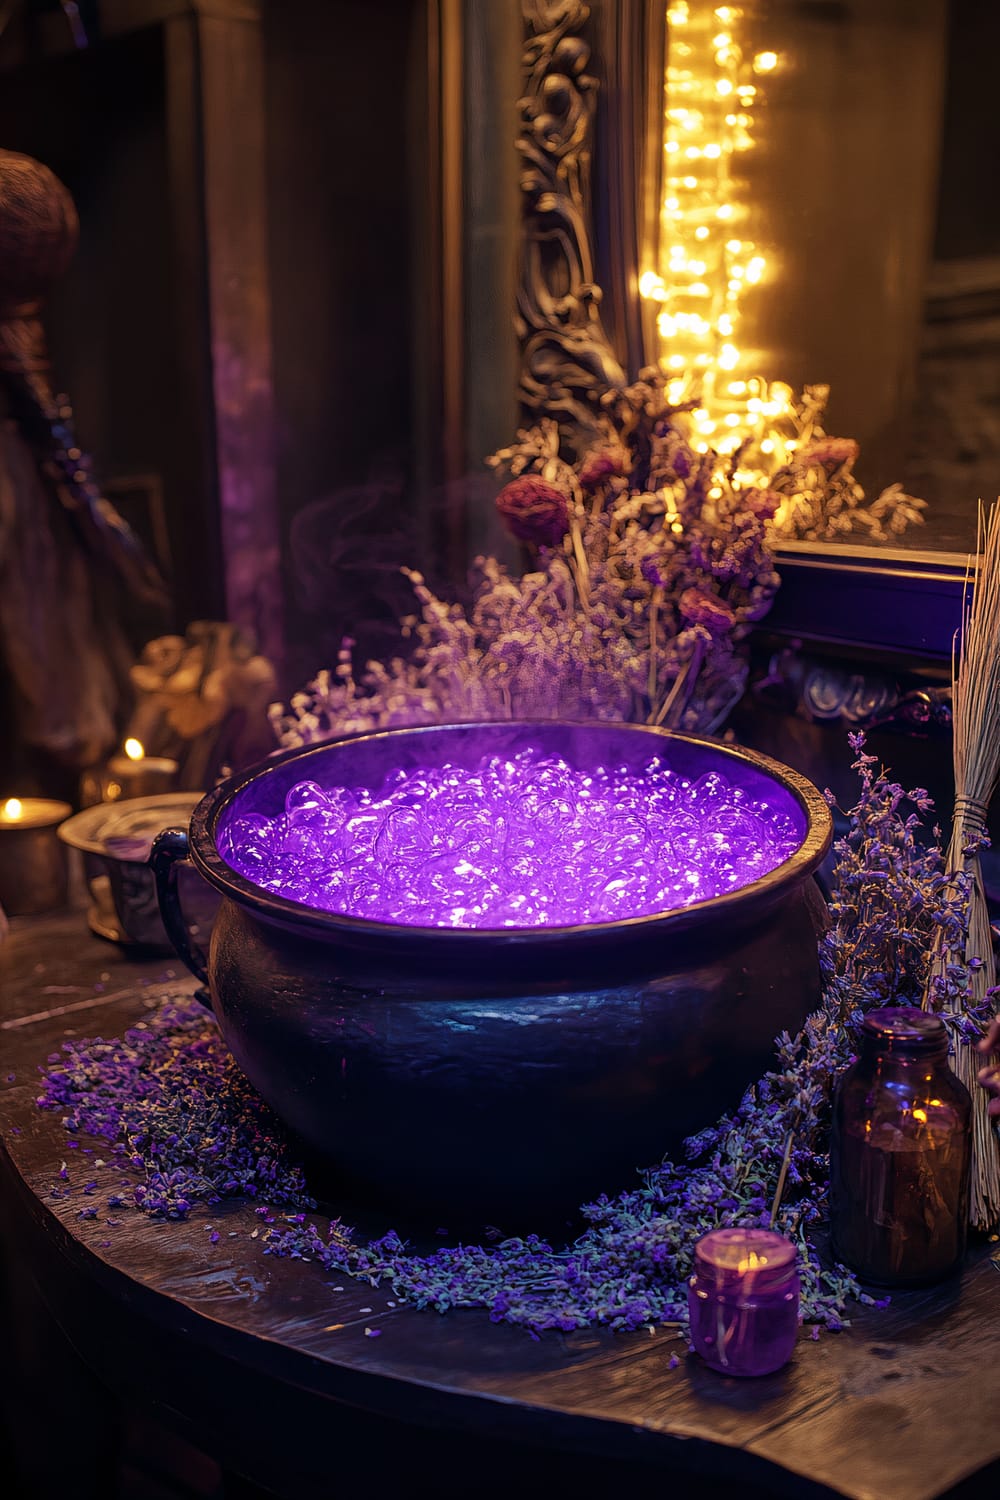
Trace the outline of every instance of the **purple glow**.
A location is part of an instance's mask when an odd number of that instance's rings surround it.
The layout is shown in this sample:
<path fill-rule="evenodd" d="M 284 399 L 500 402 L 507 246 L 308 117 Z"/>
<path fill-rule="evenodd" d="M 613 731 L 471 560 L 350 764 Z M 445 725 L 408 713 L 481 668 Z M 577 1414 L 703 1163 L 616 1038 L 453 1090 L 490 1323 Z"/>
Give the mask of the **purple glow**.
<path fill-rule="evenodd" d="M 274 818 L 255 813 L 230 818 L 219 837 L 220 854 L 242 875 L 267 891 L 322 910 L 409 925 L 493 928 L 578 925 L 662 912 L 736 890 L 763 876 L 788 858 L 802 841 L 790 815 L 711 771 L 691 781 L 654 756 L 638 771 L 619 766 L 583 771 L 554 756 L 531 750 L 485 758 L 472 769 L 449 764 L 391 773 L 377 790 L 299 782 L 287 794 L 284 813 Z"/>

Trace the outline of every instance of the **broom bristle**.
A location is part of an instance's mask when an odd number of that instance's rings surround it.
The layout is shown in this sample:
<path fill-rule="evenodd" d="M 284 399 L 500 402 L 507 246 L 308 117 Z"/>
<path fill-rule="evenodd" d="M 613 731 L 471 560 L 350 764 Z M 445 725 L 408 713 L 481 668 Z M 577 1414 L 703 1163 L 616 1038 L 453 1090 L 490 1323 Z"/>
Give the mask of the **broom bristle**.
<path fill-rule="evenodd" d="M 981 963 L 969 973 L 968 993 L 947 1004 L 953 1014 L 979 1003 L 996 982 L 991 931 L 977 847 L 985 828 L 986 812 L 1000 776 L 1000 501 L 985 515 L 980 503 L 976 558 L 967 571 L 962 623 L 953 670 L 953 742 L 956 800 L 953 826 L 947 859 L 948 874 L 965 873 L 971 880 L 966 959 L 977 958 Z M 956 1041 L 954 1070 L 973 1098 L 973 1136 L 970 1220 L 976 1228 L 990 1229 L 1000 1215 L 1000 1144 L 987 1110 L 987 1095 L 977 1084 L 977 1074 L 984 1060 L 968 1042 Z M 935 978 L 944 977 L 951 956 L 940 942 L 931 961 L 924 1006 L 933 1006 Z"/>

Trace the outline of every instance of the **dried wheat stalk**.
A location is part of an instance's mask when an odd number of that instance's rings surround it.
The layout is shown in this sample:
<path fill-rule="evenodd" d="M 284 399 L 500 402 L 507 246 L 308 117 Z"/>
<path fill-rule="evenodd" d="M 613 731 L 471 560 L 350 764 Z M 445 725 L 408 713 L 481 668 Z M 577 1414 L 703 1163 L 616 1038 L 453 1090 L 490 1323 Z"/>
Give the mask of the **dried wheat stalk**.
<path fill-rule="evenodd" d="M 953 659 L 953 734 L 956 801 L 946 867 L 951 875 L 962 871 L 972 878 L 966 956 L 982 962 L 970 971 L 967 996 L 948 1002 L 952 1011 L 980 1002 L 996 981 L 989 919 L 978 850 L 985 828 L 987 811 L 1000 775 L 1000 501 L 985 515 L 980 504 L 976 562 L 969 565 L 956 664 Z M 973 1097 L 973 1141 L 970 1222 L 979 1229 L 990 1229 L 1000 1216 L 1000 1143 L 987 1112 L 988 1097 L 977 1084 L 977 1073 L 984 1060 L 968 1042 L 956 1040 L 954 1069 Z M 949 955 L 939 949 L 932 960 L 923 1006 L 931 1006 L 934 979 L 944 974 Z"/>

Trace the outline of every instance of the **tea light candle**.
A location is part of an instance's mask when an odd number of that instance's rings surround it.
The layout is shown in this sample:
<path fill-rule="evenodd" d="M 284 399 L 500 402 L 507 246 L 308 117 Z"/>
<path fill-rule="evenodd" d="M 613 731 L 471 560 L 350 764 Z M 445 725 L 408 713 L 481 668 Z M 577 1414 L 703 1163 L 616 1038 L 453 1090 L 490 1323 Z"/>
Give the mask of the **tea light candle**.
<path fill-rule="evenodd" d="M 146 755 L 144 746 L 138 739 L 130 738 L 124 742 L 123 752 L 112 757 L 102 772 L 86 775 L 82 791 L 82 801 L 89 806 L 97 802 L 114 802 L 159 795 L 173 791 L 178 770 L 178 762 L 172 758 Z"/>
<path fill-rule="evenodd" d="M 11 797 L 0 803 L 0 906 L 10 915 L 32 915 L 56 909 L 67 901 L 68 871 L 66 850 L 56 835 L 56 828 L 73 812 L 69 804 L 48 799 Z"/>
<path fill-rule="evenodd" d="M 794 1243 L 771 1230 L 730 1228 L 711 1231 L 695 1246 L 695 1267 L 688 1289 L 692 1344 L 708 1365 L 720 1373 L 738 1376 L 757 1376 L 771 1373 L 786 1363 L 792 1354 L 797 1337 L 800 1288 Z"/>

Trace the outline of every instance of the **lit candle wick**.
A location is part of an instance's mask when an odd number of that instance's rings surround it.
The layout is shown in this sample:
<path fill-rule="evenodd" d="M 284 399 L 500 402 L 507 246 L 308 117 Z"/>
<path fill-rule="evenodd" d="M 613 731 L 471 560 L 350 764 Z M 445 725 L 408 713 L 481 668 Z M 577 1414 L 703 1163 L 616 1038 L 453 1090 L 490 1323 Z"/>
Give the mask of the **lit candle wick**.
<path fill-rule="evenodd" d="M 23 805 L 20 799 L 16 798 L 10 798 L 3 804 L 3 813 L 5 818 L 11 821 L 19 821 L 23 816 Z"/>
<path fill-rule="evenodd" d="M 750 1250 L 747 1256 L 740 1259 L 737 1266 L 738 1275 L 744 1276 L 750 1273 L 755 1273 L 759 1270 L 766 1268 L 768 1264 L 767 1256 Z"/>
<path fill-rule="evenodd" d="M 124 744 L 124 751 L 126 756 L 133 761 L 137 761 L 144 758 L 145 753 L 143 744 L 137 739 L 129 737 Z"/>

